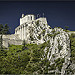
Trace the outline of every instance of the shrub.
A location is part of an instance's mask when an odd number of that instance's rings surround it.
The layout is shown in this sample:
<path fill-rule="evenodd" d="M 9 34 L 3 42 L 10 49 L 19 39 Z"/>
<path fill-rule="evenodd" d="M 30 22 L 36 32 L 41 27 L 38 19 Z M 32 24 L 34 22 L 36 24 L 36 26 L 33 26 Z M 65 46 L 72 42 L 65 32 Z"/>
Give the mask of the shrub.
<path fill-rule="evenodd" d="M 50 26 L 49 29 L 52 29 Z"/>
<path fill-rule="evenodd" d="M 26 46 L 25 48 L 26 43 L 24 39 L 22 45 L 23 45 L 22 48 L 22 50 L 25 50 Z"/>
<path fill-rule="evenodd" d="M 43 36 L 45 34 L 45 30 L 43 30 L 42 32 Z"/>
<path fill-rule="evenodd" d="M 55 32 L 54 28 L 52 31 L 53 35 Z"/>
<path fill-rule="evenodd" d="M 53 34 L 47 34 L 48 36 L 53 37 Z"/>
<path fill-rule="evenodd" d="M 34 39 L 31 35 L 30 37 L 32 42 Z"/>
<path fill-rule="evenodd" d="M 60 58 L 59 58 L 55 60 L 55 64 L 56 63 L 60 61 Z"/>
<path fill-rule="evenodd" d="M 65 60 L 64 58 L 60 59 L 62 58 L 59 58 L 55 60 L 56 66 L 56 68 L 57 66 L 60 71 L 61 71 L 62 66 Z"/>
<path fill-rule="evenodd" d="M 39 41 L 41 39 L 41 35 L 39 35 L 38 37 Z"/>
<path fill-rule="evenodd" d="M 38 20 L 35 22 L 38 27 L 39 25 L 39 20 Z"/>
<path fill-rule="evenodd" d="M 61 49 L 62 50 L 63 47 L 59 44 L 58 45 L 59 53 Z"/>

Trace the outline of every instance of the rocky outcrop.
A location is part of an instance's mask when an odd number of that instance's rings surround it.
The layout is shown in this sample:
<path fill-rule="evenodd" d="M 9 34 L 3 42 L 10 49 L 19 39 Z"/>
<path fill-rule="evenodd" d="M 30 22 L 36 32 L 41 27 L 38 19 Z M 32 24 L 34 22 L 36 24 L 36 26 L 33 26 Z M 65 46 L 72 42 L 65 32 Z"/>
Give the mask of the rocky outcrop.
<path fill-rule="evenodd" d="M 65 73 L 66 69 L 70 63 L 70 58 L 71 54 L 70 51 L 71 53 L 70 47 L 70 43 L 69 34 L 65 32 L 62 28 L 58 28 L 58 27 L 53 29 L 48 25 L 46 21 L 45 22 L 39 19 L 36 19 L 38 20 L 28 23 L 26 23 L 27 35 L 26 42 L 28 43 L 41 44 L 46 42 L 49 44 L 45 47 L 44 51 L 44 55 L 41 56 L 44 56 L 40 59 L 43 60 L 46 58 L 50 63 L 50 66 L 52 65 L 56 68 L 52 69 L 51 68 L 51 67 L 48 67 L 48 73 L 55 72 L 56 73 L 60 73 L 61 75 L 65 75 L 66 71 Z M 16 37 L 16 34 L 14 40 L 19 40 L 22 41 L 20 39 Z M 10 39 L 11 40 L 14 38 Z M 19 42 L 15 42 L 17 43 Z M 18 44 L 14 44 L 16 45 Z"/>
<path fill-rule="evenodd" d="M 27 39 L 28 42 L 33 43 L 41 44 L 45 42 L 49 41 L 48 44 L 49 42 L 49 46 L 45 47 L 44 52 L 45 52 L 43 56 L 42 60 L 46 58 L 50 61 L 50 65 L 54 64 L 56 68 L 56 69 L 52 71 L 51 70 L 47 71 L 50 73 L 51 72 L 61 73 L 61 75 L 65 75 L 66 71 L 65 73 L 67 67 L 70 63 L 70 58 L 71 54 L 70 51 L 71 53 L 70 47 L 70 43 L 69 34 L 65 32 L 62 28 L 58 28 L 58 27 L 53 29 L 48 25 L 39 20 L 38 20 L 35 22 L 36 23 L 28 27 L 29 31 L 29 37 Z M 59 71 L 59 65 L 61 67 Z M 58 61 L 56 64 L 57 59 Z M 58 72 L 57 70 L 58 68 Z"/>

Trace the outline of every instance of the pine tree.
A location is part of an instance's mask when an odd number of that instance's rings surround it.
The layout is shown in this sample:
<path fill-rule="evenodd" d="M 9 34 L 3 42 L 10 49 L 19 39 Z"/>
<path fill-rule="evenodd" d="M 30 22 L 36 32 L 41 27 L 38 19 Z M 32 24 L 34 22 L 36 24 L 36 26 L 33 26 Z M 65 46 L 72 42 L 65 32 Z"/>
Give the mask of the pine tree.
<path fill-rule="evenodd" d="M 9 27 L 6 23 L 4 27 L 3 28 L 3 24 L 0 24 L 0 47 L 2 50 L 2 38 L 3 34 L 9 34 Z"/>
<path fill-rule="evenodd" d="M 0 34 L 4 33 L 3 32 L 3 28 L 4 28 L 2 24 L 0 24 Z"/>
<path fill-rule="evenodd" d="M 3 32 L 5 33 L 3 34 L 10 34 L 9 30 L 9 26 L 6 24 L 5 24 Z"/>
<path fill-rule="evenodd" d="M 0 49 L 4 48 L 2 46 L 2 33 L 0 36 Z"/>
<path fill-rule="evenodd" d="M 4 28 L 2 24 L 0 24 L 0 47 L 2 50 L 2 40 L 3 28 Z"/>

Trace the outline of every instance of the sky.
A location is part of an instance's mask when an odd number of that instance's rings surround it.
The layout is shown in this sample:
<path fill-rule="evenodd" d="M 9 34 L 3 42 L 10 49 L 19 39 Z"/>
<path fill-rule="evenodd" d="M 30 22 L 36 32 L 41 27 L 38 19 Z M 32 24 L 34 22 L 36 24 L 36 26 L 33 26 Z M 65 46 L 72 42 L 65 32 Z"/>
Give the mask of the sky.
<path fill-rule="evenodd" d="M 20 19 L 22 14 L 34 14 L 36 17 L 38 13 L 40 16 L 41 17 L 43 17 L 43 12 L 44 14 L 44 16 L 47 18 L 48 26 L 49 24 L 52 28 L 56 27 L 60 27 L 65 28 L 65 26 L 68 26 L 69 28 L 69 30 L 74 31 L 75 31 L 75 2 L 71 1 L 73 2 L 69 1 L 59 1 L 61 2 L 57 1 L 0 1 L 0 24 L 4 24 L 2 25 L 9 24 L 7 25 L 11 28 L 10 29 L 11 34 L 14 34 L 15 30 L 16 27 L 20 25 Z"/>

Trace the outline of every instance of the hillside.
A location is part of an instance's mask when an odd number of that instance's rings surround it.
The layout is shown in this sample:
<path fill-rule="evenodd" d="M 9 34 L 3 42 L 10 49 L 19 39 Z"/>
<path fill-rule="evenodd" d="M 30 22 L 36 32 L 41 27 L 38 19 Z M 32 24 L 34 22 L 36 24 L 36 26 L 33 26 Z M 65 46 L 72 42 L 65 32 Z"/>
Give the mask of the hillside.
<path fill-rule="evenodd" d="M 18 45 L 14 46 L 16 45 L 11 45 L 9 48 L 9 50 L 0 50 L 0 74 L 30 74 L 34 73 L 45 74 L 49 74 L 54 75 L 55 73 L 55 70 L 57 68 L 57 66 L 60 71 L 62 67 L 62 65 L 64 62 L 65 61 L 64 58 L 59 58 L 53 61 L 55 61 L 55 64 L 50 65 L 51 62 L 46 58 L 48 57 L 43 57 L 44 55 L 44 50 L 47 45 L 48 48 L 49 44 L 49 41 L 47 42 L 39 45 L 35 44 L 29 44 L 25 45 L 26 49 L 24 50 L 21 48 L 24 46 L 20 45 Z M 67 73 L 71 73 L 71 71 L 73 75 L 75 69 L 74 64 L 75 66 L 75 45 L 74 47 L 75 43 L 75 37 L 74 39 L 75 35 L 73 33 L 70 38 L 71 40 L 71 51 L 72 49 L 71 54 L 71 59 L 70 64 L 67 68 L 66 71 L 67 69 Z M 52 73 L 48 73 L 48 71 L 51 71 L 53 72 Z M 47 50 L 47 54 L 48 52 L 50 50 Z M 45 58 L 43 59 L 41 61 L 41 58 Z M 45 54 L 46 56 L 48 55 L 46 54 Z M 55 56 L 52 57 L 55 58 Z M 54 70 L 54 71 L 53 71 L 51 70 Z"/>
<path fill-rule="evenodd" d="M 10 45 L 9 43 L 9 48 L 7 50 L 3 49 L 0 50 L 0 73 L 3 74 L 48 74 L 53 75 L 57 74 L 61 75 L 70 74 L 74 75 L 75 73 L 75 60 L 74 62 L 75 56 L 75 34 L 73 34 L 69 35 L 65 30 L 59 27 L 55 27 L 53 30 L 47 23 L 45 23 L 39 20 L 38 20 L 30 24 L 25 25 L 27 26 L 27 33 L 28 35 L 27 40 L 25 40 L 26 45 L 25 46 L 25 48 L 23 48 L 24 46 L 22 45 Z M 28 44 L 29 43 L 31 44 Z"/>

